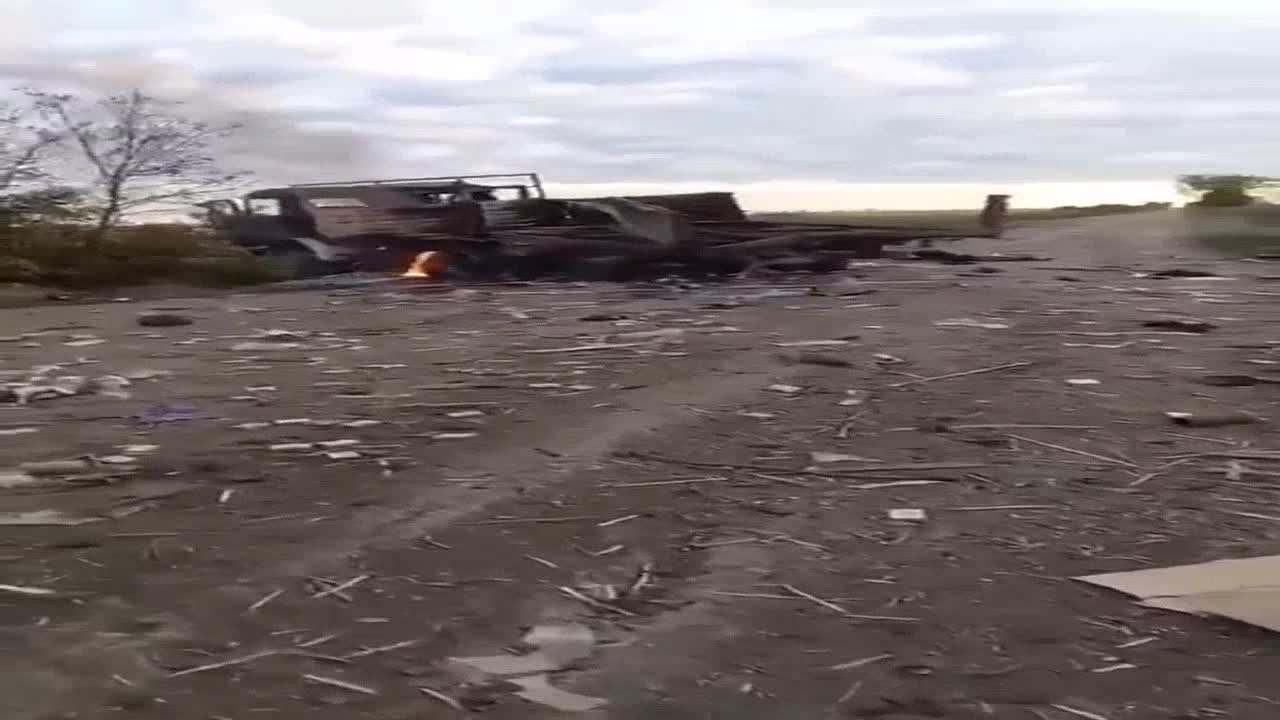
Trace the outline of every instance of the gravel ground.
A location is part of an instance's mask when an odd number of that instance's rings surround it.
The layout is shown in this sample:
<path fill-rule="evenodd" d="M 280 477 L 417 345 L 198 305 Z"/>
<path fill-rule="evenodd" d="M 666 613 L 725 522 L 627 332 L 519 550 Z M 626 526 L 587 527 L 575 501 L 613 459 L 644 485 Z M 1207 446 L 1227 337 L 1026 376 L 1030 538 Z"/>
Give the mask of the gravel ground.
<path fill-rule="evenodd" d="M 1275 414 L 1280 385 L 1224 386 L 1207 375 L 1280 379 L 1274 283 L 1265 264 L 1203 258 L 1177 242 L 1173 214 L 1096 218 L 1022 230 L 985 248 L 1040 254 L 1053 260 L 956 266 L 884 261 L 838 276 L 699 286 L 549 286 L 455 289 L 399 280 L 290 292 L 4 310 L 3 370 L 91 378 L 124 374 L 130 386 L 0 408 L 3 547 L 0 716 L 11 720 L 78 719 L 421 718 L 481 714 L 499 720 L 567 715 L 453 658 L 509 654 L 529 626 L 590 628 L 595 647 L 556 658 L 549 679 L 556 687 L 607 702 L 578 718 L 1106 718 L 1280 718 L 1276 635 L 1249 626 L 1146 609 L 1123 596 L 1070 580 L 1080 575 L 1280 552 L 1280 463 L 1254 462 L 1231 471 L 1217 454 L 1276 447 L 1266 421 L 1205 429 L 1175 426 L 1165 412 Z M 171 312 L 193 320 L 178 327 L 139 327 L 140 312 Z M 1144 323 L 1188 317 L 1212 324 L 1205 332 L 1170 332 Z M 23 464 L 93 457 L 81 467 L 15 472 Z M 1174 268 L 1215 271 L 1219 278 L 1155 278 L 1144 274 Z"/>

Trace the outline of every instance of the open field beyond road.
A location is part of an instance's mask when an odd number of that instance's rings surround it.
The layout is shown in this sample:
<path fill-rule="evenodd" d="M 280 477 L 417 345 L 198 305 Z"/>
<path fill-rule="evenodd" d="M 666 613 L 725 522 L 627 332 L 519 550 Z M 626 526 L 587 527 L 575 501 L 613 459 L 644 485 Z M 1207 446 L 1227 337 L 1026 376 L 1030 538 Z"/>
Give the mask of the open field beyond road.
<path fill-rule="evenodd" d="M 8 720 L 407 719 L 482 715 L 496 720 L 569 717 L 449 657 L 505 655 L 531 624 L 576 623 L 590 629 L 595 646 L 553 662 L 552 685 L 606 702 L 576 717 L 617 720 L 726 718 L 1271 719 L 1280 715 L 1280 637 L 1248 626 L 1144 608 L 1127 598 L 1070 580 L 1080 575 L 1280 552 L 1280 463 L 1250 462 L 1243 475 L 1213 454 L 1277 448 L 1272 423 L 1187 430 L 1163 414 L 1245 411 L 1276 419 L 1280 384 L 1228 387 L 1205 381 L 1211 374 L 1280 379 L 1275 265 L 1215 260 L 1174 242 L 1175 218 L 1159 213 L 1064 222 L 972 247 L 1047 256 L 1043 262 L 956 266 L 878 260 L 843 275 L 703 286 L 538 285 L 458 290 L 399 279 L 327 290 L 3 310 L 3 370 L 92 377 L 126 374 L 129 387 L 0 408 L 3 546 L 0 550 L 0 716 Z M 1143 323 L 1188 315 L 1212 324 L 1208 333 L 1172 333 Z M 138 327 L 141 311 L 179 313 L 190 326 Z M 1135 274 L 1172 268 L 1211 270 L 1224 277 L 1161 279 Z M 18 466 L 96 456 L 89 466 Z"/>
<path fill-rule="evenodd" d="M 917 211 L 881 210 L 804 211 L 769 213 L 752 213 L 751 218 L 766 221 L 822 223 L 838 223 L 917 227 L 978 229 L 978 209 L 964 210 L 921 210 Z M 1012 227 L 1037 222 L 1129 214 L 1146 211 L 1138 206 L 1115 205 L 1110 206 L 1010 209 L 1009 220 Z"/>

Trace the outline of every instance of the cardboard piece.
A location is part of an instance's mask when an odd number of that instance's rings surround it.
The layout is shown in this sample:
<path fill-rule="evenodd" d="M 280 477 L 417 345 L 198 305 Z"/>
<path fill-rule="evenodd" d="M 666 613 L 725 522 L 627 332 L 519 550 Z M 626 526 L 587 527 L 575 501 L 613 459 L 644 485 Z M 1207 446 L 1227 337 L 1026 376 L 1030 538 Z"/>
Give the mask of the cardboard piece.
<path fill-rule="evenodd" d="M 1079 581 L 1116 590 L 1140 599 L 1144 606 L 1192 614 L 1224 617 L 1271 630 L 1280 633 L 1280 555 L 1225 560 L 1155 569 L 1077 577 Z"/>

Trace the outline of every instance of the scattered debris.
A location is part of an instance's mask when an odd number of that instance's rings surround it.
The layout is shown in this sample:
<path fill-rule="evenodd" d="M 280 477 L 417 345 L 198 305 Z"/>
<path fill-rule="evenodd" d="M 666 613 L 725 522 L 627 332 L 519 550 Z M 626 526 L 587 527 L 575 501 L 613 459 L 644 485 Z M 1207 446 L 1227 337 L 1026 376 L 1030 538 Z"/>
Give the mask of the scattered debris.
<path fill-rule="evenodd" d="M 1060 704 L 1051 704 L 1050 707 L 1059 711 L 1070 714 L 1085 720 L 1110 720 L 1105 716 L 1069 706 Z"/>
<path fill-rule="evenodd" d="M 479 436 L 479 433 L 473 432 L 444 432 L 433 435 L 431 439 L 438 441 L 448 441 L 472 439 Z"/>
<path fill-rule="evenodd" d="M 1078 577 L 1078 581 L 1112 589 L 1138 598 L 1144 606 L 1192 614 L 1219 616 L 1280 632 L 1280 587 L 1273 581 L 1280 571 L 1280 554 L 1250 558 L 1222 560 L 1188 565 Z"/>
<path fill-rule="evenodd" d="M 1001 322 L 996 322 L 984 321 L 971 318 L 959 318 L 957 319 L 948 319 L 935 322 L 934 325 L 941 328 L 964 328 L 987 329 L 1009 329 L 1011 325 Z"/>
<path fill-rule="evenodd" d="M 448 658 L 451 664 L 465 667 L 485 675 L 504 678 L 508 677 L 556 671 L 560 669 L 560 665 L 552 659 L 536 652 L 524 655 L 512 655 L 508 654 L 476 657 L 458 657 Z"/>
<path fill-rule="evenodd" d="M 521 642 L 536 648 L 538 652 L 556 662 L 562 668 L 591 655 L 596 644 L 595 634 L 589 627 L 579 624 L 546 624 L 534 626 L 523 637 Z"/>
<path fill-rule="evenodd" d="M 850 341 L 844 340 L 808 340 L 806 341 L 799 341 L 774 343 L 775 347 L 788 348 L 836 347 L 850 345 Z"/>
<path fill-rule="evenodd" d="M 1027 367 L 1034 363 L 1027 361 L 1021 361 L 995 366 L 931 377 L 918 378 L 890 385 L 891 388 L 901 388 L 919 384 L 989 373 L 998 372 Z"/>
<path fill-rule="evenodd" d="M 878 655 L 854 660 L 829 667 L 828 669 L 835 671 L 840 671 L 859 668 L 894 658 L 894 654 L 882 654 Z"/>
<path fill-rule="evenodd" d="M 59 595 L 58 591 L 44 588 L 0 584 L 0 593 L 7 593 L 31 597 L 49 597 Z"/>
<path fill-rule="evenodd" d="M 381 694 L 376 689 L 369 687 L 333 678 L 309 674 L 305 674 L 301 676 L 307 680 L 315 683 L 362 694 L 376 696 Z"/>
<path fill-rule="evenodd" d="M 588 712 L 608 704 L 604 699 L 567 692 L 551 685 L 546 675 L 534 675 L 529 677 L 513 678 L 509 681 L 523 688 L 516 695 L 530 702 L 550 707 L 561 712 Z"/>
<path fill-rule="evenodd" d="M 597 526 L 603 528 L 617 525 L 643 517 L 639 514 L 629 514 L 631 515 L 624 516 L 614 519 L 598 523 Z"/>
<path fill-rule="evenodd" d="M 99 521 L 104 518 L 69 515 L 57 510 L 47 510 L 42 510 L 14 513 L 0 513 L 0 526 L 77 526 Z"/>
<path fill-rule="evenodd" d="M 9 489 L 34 486 L 46 483 L 47 481 L 23 471 L 0 471 L 0 488 Z"/>
<path fill-rule="evenodd" d="M 282 589 L 278 589 L 260 599 L 251 605 L 247 611 L 251 613 L 261 609 L 274 600 L 283 595 L 285 591 Z"/>
<path fill-rule="evenodd" d="M 68 347 L 88 347 L 103 344 L 107 342 L 105 339 L 91 336 L 87 336 L 65 342 L 62 344 Z"/>
<path fill-rule="evenodd" d="M 8 428 L 0 429 L 0 437 L 17 436 L 40 433 L 40 428 L 28 427 L 17 427 L 15 428 Z"/>
<path fill-rule="evenodd" d="M 521 655 L 506 654 L 474 657 L 452 657 L 447 660 L 450 667 L 469 679 L 485 681 L 492 679 L 502 679 L 519 684 L 520 678 L 539 677 L 568 668 L 577 662 L 590 656 L 594 651 L 596 640 L 595 635 L 590 628 L 579 624 L 549 624 L 532 627 L 522 638 L 522 644 L 535 648 L 531 652 Z"/>
<path fill-rule="evenodd" d="M 628 617 L 635 617 L 636 613 L 596 599 L 589 596 L 576 589 L 564 586 L 557 588 L 561 593 L 573 599 L 598 609 Z"/>
<path fill-rule="evenodd" d="M 173 678 L 243 665 L 268 657 L 280 654 L 278 650 L 268 650 L 223 661 L 190 668 L 170 673 L 168 677 Z"/>
<path fill-rule="evenodd" d="M 417 690 L 443 703 L 456 710 L 466 712 L 466 707 L 456 699 L 441 692 L 428 687 L 419 686 Z"/>
<path fill-rule="evenodd" d="M 790 585 L 781 585 L 783 589 L 799 598 L 806 600 L 851 619 L 903 622 L 921 622 L 918 618 L 903 617 L 863 615 L 851 613 L 831 602 L 812 595 Z"/>
<path fill-rule="evenodd" d="M 869 397 L 869 393 L 862 390 L 846 390 L 846 397 L 838 403 L 841 407 L 855 407 L 863 405 Z"/>
<path fill-rule="evenodd" d="M 1070 454 L 1091 458 L 1107 464 L 1114 464 L 1133 468 L 1137 466 L 1130 461 L 1101 455 L 1060 445 L 1037 440 L 1020 435 L 1008 434 L 1007 437 L 1020 441 Z"/>
<path fill-rule="evenodd" d="M 853 455 L 839 453 L 825 452 L 816 452 L 810 452 L 810 457 L 814 463 L 827 464 L 847 462 L 872 463 L 879 463 L 883 461 L 873 458 L 869 458 Z"/>

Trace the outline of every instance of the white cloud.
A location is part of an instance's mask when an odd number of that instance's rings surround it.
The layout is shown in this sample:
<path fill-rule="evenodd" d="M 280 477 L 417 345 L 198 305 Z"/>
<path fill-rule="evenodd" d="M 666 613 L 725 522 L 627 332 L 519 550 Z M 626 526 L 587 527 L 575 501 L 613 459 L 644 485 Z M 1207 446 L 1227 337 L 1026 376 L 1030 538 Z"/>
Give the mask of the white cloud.
<path fill-rule="evenodd" d="M 0 0 L 0 76 L 21 83 L 94 92 L 134 86 L 188 102 L 190 112 L 217 121 L 247 121 L 230 158 L 275 182 L 349 176 L 531 169 L 564 181 L 729 184 L 751 189 L 757 199 L 804 196 L 758 185 L 779 178 L 798 178 L 827 196 L 855 182 L 918 183 L 950 198 L 956 183 L 997 184 L 1052 179 L 1051 187 L 1161 177 L 1227 163 L 1241 172 L 1274 173 L 1280 86 L 1272 79 L 1280 4 L 1224 0 L 1208 5 L 1177 0 L 897 0 L 699 0 L 468 0 L 341 0 Z"/>

